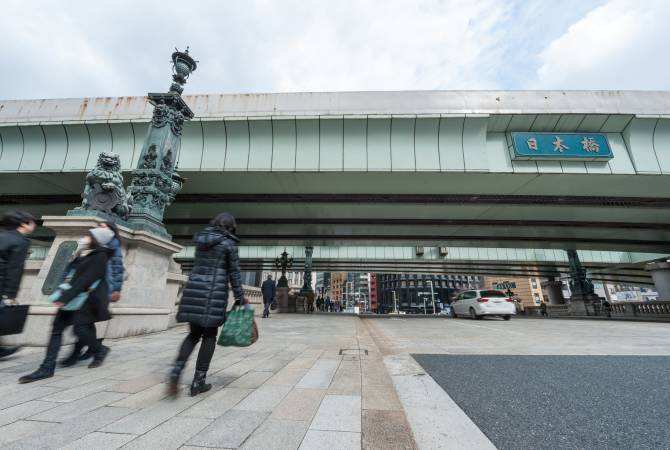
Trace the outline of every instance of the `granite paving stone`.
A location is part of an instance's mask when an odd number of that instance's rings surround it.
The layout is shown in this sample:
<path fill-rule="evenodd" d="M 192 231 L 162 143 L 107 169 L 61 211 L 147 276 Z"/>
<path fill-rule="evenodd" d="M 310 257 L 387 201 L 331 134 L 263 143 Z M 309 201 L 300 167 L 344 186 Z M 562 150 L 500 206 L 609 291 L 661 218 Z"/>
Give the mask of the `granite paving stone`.
<path fill-rule="evenodd" d="M 360 433 L 361 429 L 361 396 L 332 395 L 326 395 L 323 400 L 310 426 L 310 429 L 321 430 L 342 431 L 355 432 Z"/>
<path fill-rule="evenodd" d="M 59 406 L 59 403 L 50 402 L 39 400 L 33 400 L 0 410 L 0 427 L 21 419 L 23 419 L 42 412 Z"/>
<path fill-rule="evenodd" d="M 58 424 L 55 423 L 24 420 L 19 420 L 10 424 L 0 427 L 0 448 L 6 448 L 5 446 L 13 442 L 22 440 L 36 434 L 45 434 L 49 432 Z"/>
<path fill-rule="evenodd" d="M 240 388 L 252 388 L 254 389 L 259 387 L 273 375 L 273 372 L 261 371 L 252 371 L 242 376 L 233 382 L 228 385 L 229 387 Z"/>
<path fill-rule="evenodd" d="M 201 399 L 182 396 L 175 400 L 169 399 L 165 399 L 145 408 L 135 412 L 114 423 L 111 424 L 100 431 L 140 435 L 145 433 L 191 406 Z"/>
<path fill-rule="evenodd" d="M 304 421 L 311 421 L 313 418 L 326 393 L 326 390 L 310 389 L 294 389 L 289 393 L 273 411 L 271 418 L 278 419 Z"/>
<path fill-rule="evenodd" d="M 127 443 L 136 438 L 138 436 L 127 434 L 92 432 L 77 440 L 67 444 L 60 449 L 65 450 L 89 450 L 96 449 L 115 450 L 121 448 Z"/>
<path fill-rule="evenodd" d="M 293 386 L 297 384 L 307 372 L 307 369 L 290 369 L 286 367 L 278 372 L 269 379 L 267 380 L 265 384 L 278 385 L 288 385 Z"/>
<path fill-rule="evenodd" d="M 309 423 L 305 421 L 281 420 L 268 419 L 247 439 L 241 448 L 244 450 L 296 450 L 299 446 L 304 436 L 308 429 Z"/>
<path fill-rule="evenodd" d="M 37 448 L 42 449 L 57 449 L 77 440 L 101 427 L 130 413 L 131 410 L 124 408 L 102 407 L 79 416 L 72 418 L 50 428 L 44 432 L 40 432 L 20 441 L 12 443 L 7 449 L 16 450 L 20 449 L 33 450 Z"/>
<path fill-rule="evenodd" d="M 65 389 L 53 394 L 40 398 L 47 401 L 66 403 L 74 401 L 88 396 L 95 393 L 104 391 L 116 383 L 118 381 L 110 380 L 98 379 L 76 387 Z"/>
<path fill-rule="evenodd" d="M 42 398 L 49 395 L 52 395 L 62 390 L 54 387 L 40 386 L 29 386 L 31 385 L 20 386 L 14 383 L 12 391 L 0 396 L 0 409 L 6 408 L 33 400 Z"/>
<path fill-rule="evenodd" d="M 362 413 L 362 448 L 365 450 L 418 450 L 412 437 L 412 431 L 406 419 L 403 411 L 392 411 L 364 410 Z"/>
<path fill-rule="evenodd" d="M 298 450 L 361 450 L 361 433 L 315 430 L 310 429 L 307 432 Z"/>
<path fill-rule="evenodd" d="M 234 407 L 235 409 L 253 411 L 266 411 L 270 412 L 279 404 L 292 388 L 291 386 L 279 385 L 263 385 L 250 394 Z"/>
<path fill-rule="evenodd" d="M 192 406 L 180 413 L 181 416 L 196 417 L 214 419 L 218 418 L 232 408 L 253 391 L 253 389 L 230 388 L 226 387 Z"/>
<path fill-rule="evenodd" d="M 193 436 L 209 425 L 212 421 L 208 419 L 195 418 L 191 417 L 175 417 L 156 427 L 147 433 L 123 446 L 122 449 L 135 450 L 144 450 L 154 448 L 164 450 L 178 449 Z"/>
<path fill-rule="evenodd" d="M 393 387 L 379 386 L 363 386 L 362 391 L 362 408 L 365 410 L 377 410 L 398 411 L 402 411 L 402 406 L 394 388 Z"/>
<path fill-rule="evenodd" d="M 137 393 L 155 385 L 165 380 L 166 378 L 166 374 L 153 373 L 150 373 L 135 377 L 128 380 L 118 382 L 106 390 L 127 393 L 133 394 Z"/>
<path fill-rule="evenodd" d="M 99 392 L 89 396 L 67 403 L 61 405 L 31 417 L 32 420 L 60 422 L 63 422 L 94 410 L 106 405 L 113 403 L 127 396 L 128 394 L 111 392 Z"/>
<path fill-rule="evenodd" d="M 253 432 L 263 423 L 269 414 L 267 412 L 247 411 L 236 410 L 232 409 L 227 412 L 187 442 L 188 445 L 208 447 L 238 448 L 249 436 Z"/>
<path fill-rule="evenodd" d="M 159 384 L 156 384 L 142 391 L 127 396 L 119 401 L 110 404 L 110 406 L 125 407 L 135 409 L 140 409 L 150 405 L 154 404 L 167 396 L 167 386 L 164 382 Z"/>

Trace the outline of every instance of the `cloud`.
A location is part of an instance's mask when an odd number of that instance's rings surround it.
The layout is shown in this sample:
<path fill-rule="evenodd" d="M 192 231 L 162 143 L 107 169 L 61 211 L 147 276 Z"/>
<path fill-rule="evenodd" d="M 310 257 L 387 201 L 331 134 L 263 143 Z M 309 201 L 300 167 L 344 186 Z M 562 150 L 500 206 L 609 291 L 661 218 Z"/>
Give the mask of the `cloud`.
<path fill-rule="evenodd" d="M 138 95 L 167 89 L 171 82 L 169 57 L 174 48 L 190 45 L 193 56 L 201 62 L 186 86 L 186 93 L 225 93 L 365 90 L 558 88 L 569 87 L 599 88 L 664 87 L 670 82 L 663 46 L 669 1 L 645 0 L 641 6 L 624 0 L 563 0 L 557 3 L 546 0 L 301 0 L 194 1 L 187 4 L 176 0 L 65 0 L 58 2 L 43 0 L 4 0 L 0 24 L 0 52 L 3 56 L 3 69 L 0 73 L 0 99 Z"/>
<path fill-rule="evenodd" d="M 595 9 L 568 28 L 564 34 L 551 42 L 540 54 L 541 62 L 537 71 L 537 79 L 533 87 L 567 89 L 630 89 L 661 90 L 670 88 L 670 60 L 667 56 L 667 43 L 670 39 L 670 2 L 663 0 L 646 0 L 642 2 L 630 0 L 613 0 Z"/>

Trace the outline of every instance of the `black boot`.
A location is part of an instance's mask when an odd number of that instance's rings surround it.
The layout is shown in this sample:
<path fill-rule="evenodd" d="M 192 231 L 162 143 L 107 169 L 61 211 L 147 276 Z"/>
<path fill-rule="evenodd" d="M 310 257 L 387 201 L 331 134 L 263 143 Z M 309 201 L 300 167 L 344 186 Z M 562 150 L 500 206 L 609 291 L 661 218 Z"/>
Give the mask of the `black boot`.
<path fill-rule="evenodd" d="M 59 364 L 62 367 L 68 367 L 72 366 L 77 363 L 80 359 L 81 351 L 83 347 L 78 341 L 74 344 L 72 353 L 66 358 L 60 361 Z"/>
<path fill-rule="evenodd" d="M 205 383 L 206 377 L 206 371 L 202 371 L 196 370 L 193 381 L 191 385 L 190 391 L 190 395 L 193 396 L 209 391 L 213 385 Z"/>
<path fill-rule="evenodd" d="M 177 361 L 171 370 L 169 374 L 168 385 L 168 396 L 174 398 L 178 395 L 179 383 L 180 377 L 186 363 L 182 361 Z"/>
<path fill-rule="evenodd" d="M 110 351 L 110 348 L 106 346 L 102 346 L 100 352 L 94 355 L 93 360 L 89 365 L 88 368 L 96 368 L 100 367 L 103 363 L 105 358 L 106 358 Z"/>
<path fill-rule="evenodd" d="M 54 367 L 48 367 L 41 365 L 39 369 L 32 373 L 21 377 L 18 382 L 20 384 L 24 384 L 34 382 L 39 380 L 48 378 L 53 377 L 54 373 Z"/>

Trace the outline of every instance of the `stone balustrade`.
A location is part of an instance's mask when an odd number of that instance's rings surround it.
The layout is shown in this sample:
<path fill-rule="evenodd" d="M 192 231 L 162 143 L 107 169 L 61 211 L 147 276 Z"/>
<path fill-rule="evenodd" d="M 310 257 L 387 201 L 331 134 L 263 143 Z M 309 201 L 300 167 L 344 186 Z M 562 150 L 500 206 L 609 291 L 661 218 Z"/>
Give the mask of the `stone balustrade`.
<path fill-rule="evenodd" d="M 634 317 L 655 318 L 670 319 L 670 301 L 655 301 L 653 302 L 617 302 L 611 304 L 611 317 Z"/>

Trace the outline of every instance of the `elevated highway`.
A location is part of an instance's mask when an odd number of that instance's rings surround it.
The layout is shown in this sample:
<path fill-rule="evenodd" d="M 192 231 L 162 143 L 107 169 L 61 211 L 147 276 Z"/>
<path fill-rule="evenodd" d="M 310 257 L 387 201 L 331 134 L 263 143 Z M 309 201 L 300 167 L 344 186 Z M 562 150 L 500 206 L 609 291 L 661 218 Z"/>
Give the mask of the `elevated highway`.
<path fill-rule="evenodd" d="M 539 91 L 529 92 L 371 92 L 185 96 L 197 118 L 184 126 L 178 166 L 187 183 L 174 205 L 167 209 L 166 223 L 175 240 L 185 242 L 215 214 L 226 209 L 238 217 L 243 244 L 251 246 L 398 246 L 567 249 L 670 253 L 670 92 Z M 85 176 L 102 150 L 120 153 L 126 171 L 136 166 L 152 108 L 143 97 L 85 99 L 0 101 L 0 209 L 21 206 L 41 215 L 61 214 L 77 204 Z M 511 158 L 511 131 L 606 133 L 614 155 L 609 161 L 521 161 Z M 36 238 L 49 239 L 48 233 Z"/>

